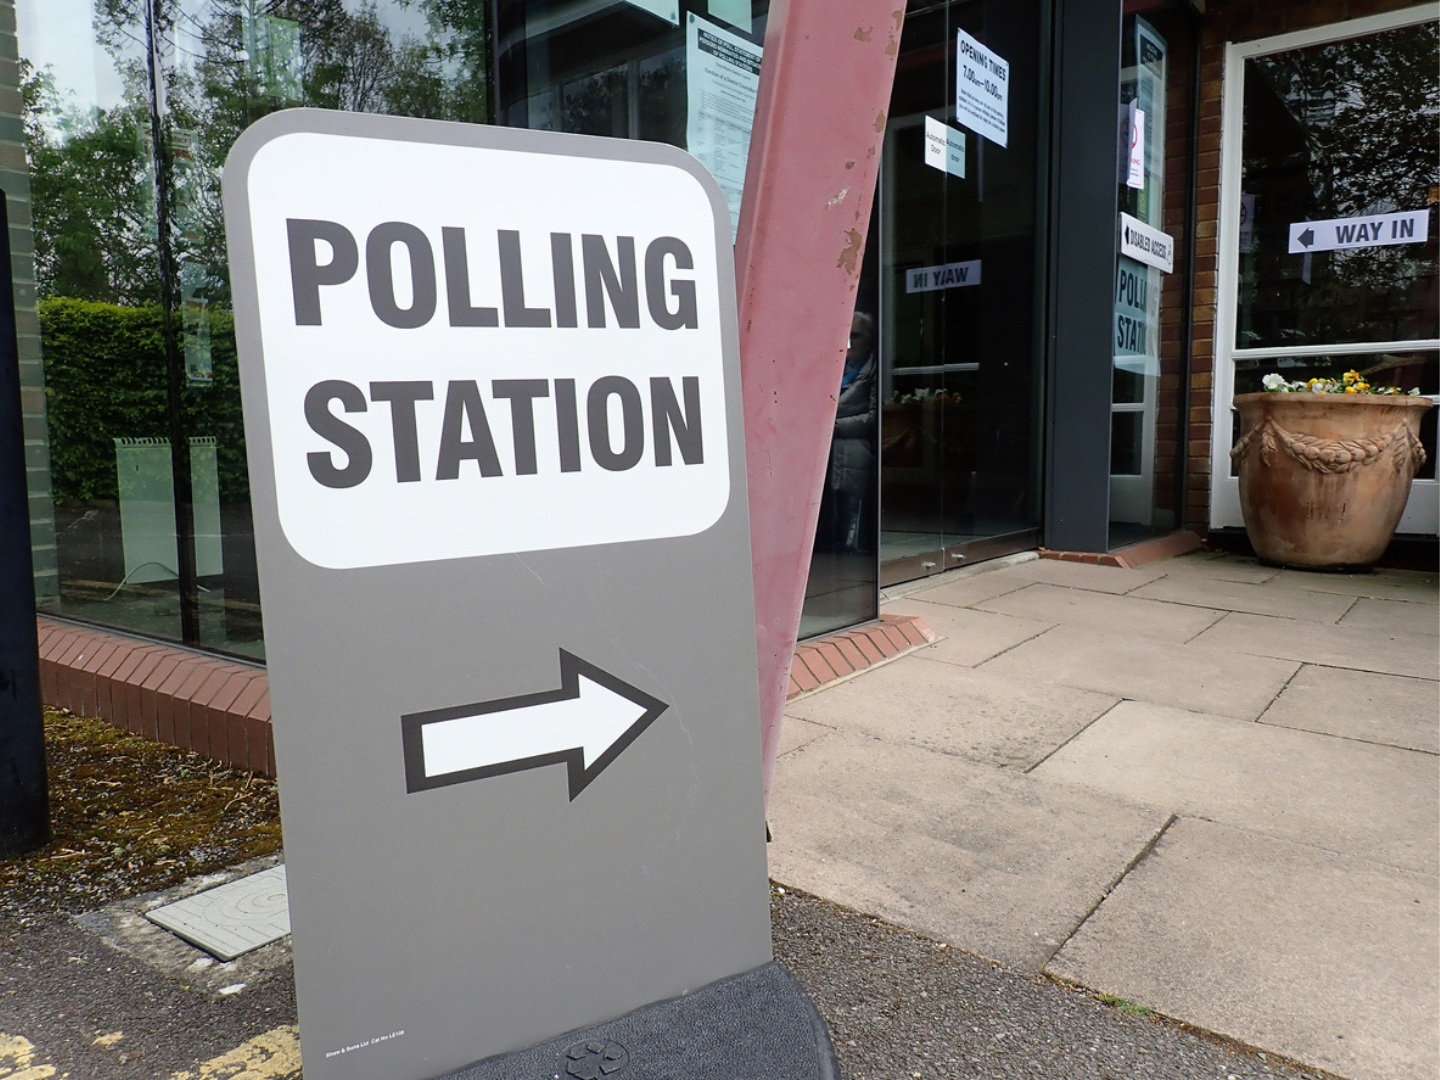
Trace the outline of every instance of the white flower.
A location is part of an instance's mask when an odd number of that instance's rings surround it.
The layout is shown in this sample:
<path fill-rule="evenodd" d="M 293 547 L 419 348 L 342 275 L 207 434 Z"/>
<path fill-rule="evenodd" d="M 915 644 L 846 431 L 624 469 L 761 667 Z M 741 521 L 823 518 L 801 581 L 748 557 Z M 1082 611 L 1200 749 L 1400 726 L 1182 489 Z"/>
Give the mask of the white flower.
<path fill-rule="evenodd" d="M 1266 391 L 1274 392 L 1283 390 L 1287 388 L 1286 380 L 1282 376 L 1277 373 L 1271 373 L 1264 376 L 1262 380 L 1262 385 Z"/>

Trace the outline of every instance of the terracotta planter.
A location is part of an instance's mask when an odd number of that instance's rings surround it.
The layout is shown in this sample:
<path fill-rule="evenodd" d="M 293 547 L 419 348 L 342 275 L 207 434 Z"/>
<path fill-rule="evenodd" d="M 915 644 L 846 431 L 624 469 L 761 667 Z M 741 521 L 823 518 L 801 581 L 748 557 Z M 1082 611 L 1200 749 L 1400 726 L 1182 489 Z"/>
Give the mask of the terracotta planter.
<path fill-rule="evenodd" d="M 1390 541 L 1408 499 L 1411 480 L 1426 458 L 1419 439 L 1419 420 L 1433 403 L 1425 397 L 1298 393 L 1253 393 L 1234 397 L 1241 420 L 1241 437 L 1230 453 L 1239 466 L 1239 493 L 1246 529 L 1257 556 L 1266 561 L 1294 567 L 1322 569 L 1360 569 L 1376 563 Z"/>

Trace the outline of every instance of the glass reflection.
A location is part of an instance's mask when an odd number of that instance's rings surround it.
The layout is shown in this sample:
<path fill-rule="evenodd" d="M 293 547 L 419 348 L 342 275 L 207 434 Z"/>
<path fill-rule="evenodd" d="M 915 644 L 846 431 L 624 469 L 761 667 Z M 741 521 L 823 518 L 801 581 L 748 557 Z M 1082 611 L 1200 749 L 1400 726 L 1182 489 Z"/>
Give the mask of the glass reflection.
<path fill-rule="evenodd" d="M 1437 262 L 1437 203 L 1440 199 L 1440 152 L 1435 135 L 1440 118 L 1439 25 L 1424 24 L 1246 60 L 1242 208 L 1247 219 L 1240 232 L 1240 280 L 1235 347 L 1242 348 L 1435 338 L 1440 331 L 1440 266 Z M 1359 217 L 1401 211 L 1420 211 L 1428 215 L 1428 242 L 1309 251 L 1291 243 L 1291 224 Z"/>
<path fill-rule="evenodd" d="M 92 8 L 90 0 L 18 0 L 17 13 L 24 138 L 30 166 L 30 210 L 34 233 L 34 264 L 56 531 L 57 595 L 40 597 L 46 609 L 170 638 L 182 636 L 179 573 L 168 383 L 153 119 L 144 15 L 139 9 L 108 2 Z"/>
<path fill-rule="evenodd" d="M 475 122 L 488 120 L 487 5 L 469 0 L 168 0 L 19 0 L 18 13 L 53 476 L 59 534 L 60 608 L 66 614 L 258 656 L 263 646 L 220 189 L 224 160 L 240 131 L 271 111 L 299 105 Z"/>

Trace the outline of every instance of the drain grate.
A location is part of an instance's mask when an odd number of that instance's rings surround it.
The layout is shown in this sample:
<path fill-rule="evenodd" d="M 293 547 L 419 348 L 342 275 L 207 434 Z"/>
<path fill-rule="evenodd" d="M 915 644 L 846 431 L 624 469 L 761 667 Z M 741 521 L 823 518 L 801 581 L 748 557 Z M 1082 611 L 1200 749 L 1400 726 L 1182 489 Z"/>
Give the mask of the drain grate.
<path fill-rule="evenodd" d="M 281 865 L 193 895 L 177 902 L 156 908 L 145 914 L 149 920 L 225 962 L 288 935 L 290 931 L 285 867 Z"/>

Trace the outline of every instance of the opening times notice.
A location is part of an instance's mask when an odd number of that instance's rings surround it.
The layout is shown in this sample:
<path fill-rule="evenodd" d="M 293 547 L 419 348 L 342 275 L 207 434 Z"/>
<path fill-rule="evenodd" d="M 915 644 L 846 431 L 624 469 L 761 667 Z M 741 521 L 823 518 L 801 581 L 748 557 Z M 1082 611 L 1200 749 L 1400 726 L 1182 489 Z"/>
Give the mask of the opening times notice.
<path fill-rule="evenodd" d="M 1008 144 L 1008 61 L 962 30 L 957 32 L 956 101 L 956 121 L 1002 147 Z"/>
<path fill-rule="evenodd" d="M 762 53 L 762 48 L 720 26 L 689 13 L 687 23 L 687 149 L 712 173 L 724 194 L 730 211 L 733 239 L 736 231 L 755 110 Z"/>

